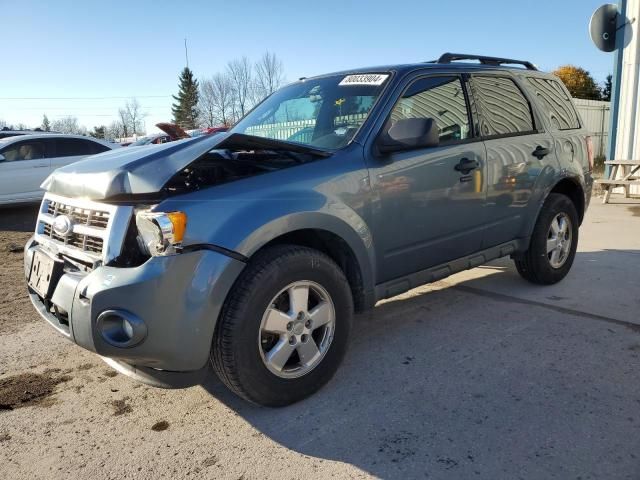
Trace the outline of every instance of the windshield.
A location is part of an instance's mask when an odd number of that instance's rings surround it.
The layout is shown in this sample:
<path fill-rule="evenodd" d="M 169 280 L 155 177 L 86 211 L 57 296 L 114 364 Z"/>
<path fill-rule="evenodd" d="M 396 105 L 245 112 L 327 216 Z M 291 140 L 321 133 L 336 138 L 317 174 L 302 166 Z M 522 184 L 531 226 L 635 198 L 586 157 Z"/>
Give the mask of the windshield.
<path fill-rule="evenodd" d="M 239 133 L 299 143 L 323 149 L 338 149 L 347 145 L 364 122 L 390 75 L 386 73 L 375 73 L 371 74 L 344 75 L 305 80 L 285 87 L 270 96 L 237 124 L 230 132 Z"/>

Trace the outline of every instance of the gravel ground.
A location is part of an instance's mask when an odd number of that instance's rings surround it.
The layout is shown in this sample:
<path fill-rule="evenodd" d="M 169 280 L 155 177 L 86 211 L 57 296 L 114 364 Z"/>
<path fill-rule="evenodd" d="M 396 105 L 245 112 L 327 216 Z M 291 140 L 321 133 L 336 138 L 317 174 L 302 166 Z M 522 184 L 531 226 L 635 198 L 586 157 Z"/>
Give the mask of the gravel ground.
<path fill-rule="evenodd" d="M 333 381 L 312 398 L 282 410 L 253 407 L 234 397 L 211 375 L 203 385 L 184 390 L 160 390 L 138 384 L 114 372 L 93 355 L 68 342 L 37 317 L 25 296 L 20 249 L 33 225 L 33 209 L 0 210 L 0 340 L 0 478 L 17 479 L 92 478 L 228 478 L 232 479 L 367 478 L 608 478 L 640 478 L 640 333 L 630 309 L 639 307 L 637 269 L 640 264 L 640 218 L 635 207 L 593 207 L 585 223 L 588 250 L 577 257 L 576 270 L 559 286 L 538 290 L 520 281 L 508 262 L 496 263 L 380 303 L 373 311 L 356 318 L 351 349 Z M 596 267 L 603 255 L 636 272 L 623 287 L 631 304 L 607 314 L 589 306 L 607 304 L 609 297 L 585 290 L 584 277 L 597 270 L 600 283 L 619 278 Z M 599 248 L 591 240 L 610 228 L 607 218 L 613 210 L 632 228 L 618 240 L 626 249 L 610 255 L 611 246 Z"/>

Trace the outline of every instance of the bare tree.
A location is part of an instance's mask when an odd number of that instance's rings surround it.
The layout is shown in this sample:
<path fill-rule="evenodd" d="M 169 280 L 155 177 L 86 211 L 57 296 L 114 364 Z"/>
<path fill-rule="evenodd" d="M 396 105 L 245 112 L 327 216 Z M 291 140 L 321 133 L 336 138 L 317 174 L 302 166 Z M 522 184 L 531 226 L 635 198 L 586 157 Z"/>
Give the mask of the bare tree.
<path fill-rule="evenodd" d="M 2 119 L 0 119 L 0 129 L 7 127 L 8 127 L 8 125 L 6 121 Z"/>
<path fill-rule="evenodd" d="M 232 118 L 231 107 L 233 96 L 231 84 L 229 77 L 223 73 L 218 73 L 209 79 L 205 79 L 200 82 L 200 102 L 201 114 L 206 125 L 210 127 L 222 124 L 229 127 L 236 119 Z"/>
<path fill-rule="evenodd" d="M 113 121 L 107 128 L 105 136 L 109 139 L 120 139 L 127 136 L 124 133 L 124 129 L 123 124 L 119 121 Z"/>
<path fill-rule="evenodd" d="M 200 92 L 199 93 L 199 102 L 198 106 L 199 110 L 199 115 L 204 127 L 211 127 L 215 125 L 217 120 L 216 101 L 212 80 L 208 79 L 201 79 L 199 83 Z"/>
<path fill-rule="evenodd" d="M 141 106 L 137 99 L 134 98 L 127 102 L 125 106 L 126 114 L 128 118 L 129 126 L 129 131 L 133 134 L 138 134 L 142 135 L 145 134 L 143 121 L 146 116 L 146 113 L 142 111 Z"/>
<path fill-rule="evenodd" d="M 52 130 L 55 131 L 66 134 L 81 134 L 83 135 L 87 133 L 87 128 L 78 124 L 78 119 L 73 116 L 66 116 L 53 121 L 52 124 Z"/>
<path fill-rule="evenodd" d="M 250 103 L 252 84 L 252 75 L 253 77 L 252 67 L 247 57 L 244 56 L 240 59 L 234 59 L 228 63 L 227 68 L 233 94 L 233 99 L 232 110 L 234 113 L 234 117 L 238 118 L 243 117 L 250 107 Z"/>
<path fill-rule="evenodd" d="M 284 76 L 284 69 L 282 61 L 276 57 L 276 55 L 267 51 L 262 56 L 255 64 L 255 85 L 256 103 L 270 95 L 283 85 L 285 81 Z"/>
<path fill-rule="evenodd" d="M 129 101 L 127 101 L 124 107 L 119 109 L 118 112 L 119 121 L 123 129 L 123 133 L 124 137 L 137 134 L 141 135 L 145 133 L 144 128 L 143 120 L 146 115 L 142 110 L 141 106 L 137 99 L 135 97 Z"/>
<path fill-rule="evenodd" d="M 128 114 L 126 108 L 120 108 L 118 111 L 119 120 L 118 122 L 120 125 L 122 129 L 121 133 L 122 133 L 121 137 L 129 137 L 129 125 Z"/>

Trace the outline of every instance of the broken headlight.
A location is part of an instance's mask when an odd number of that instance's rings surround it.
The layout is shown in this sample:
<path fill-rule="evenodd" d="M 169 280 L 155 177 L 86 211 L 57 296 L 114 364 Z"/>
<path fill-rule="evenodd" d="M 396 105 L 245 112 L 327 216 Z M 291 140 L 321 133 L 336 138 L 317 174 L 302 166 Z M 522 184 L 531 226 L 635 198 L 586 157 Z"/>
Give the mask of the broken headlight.
<path fill-rule="evenodd" d="M 187 218 L 185 212 L 171 212 L 165 213 L 161 212 L 139 211 L 136 215 L 136 225 L 138 232 L 137 240 L 140 247 L 144 253 L 153 256 L 171 255 L 177 253 L 183 239 L 186 230 Z"/>

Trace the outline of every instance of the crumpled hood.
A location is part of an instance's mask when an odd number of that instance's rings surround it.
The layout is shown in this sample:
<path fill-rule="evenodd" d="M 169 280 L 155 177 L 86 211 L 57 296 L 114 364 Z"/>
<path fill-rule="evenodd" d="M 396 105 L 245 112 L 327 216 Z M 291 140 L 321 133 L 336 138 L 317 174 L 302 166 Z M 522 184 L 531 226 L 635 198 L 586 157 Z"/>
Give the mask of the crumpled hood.
<path fill-rule="evenodd" d="M 95 155 L 55 170 L 40 187 L 50 192 L 64 196 L 81 197 L 93 200 L 101 200 L 131 194 L 140 195 L 157 193 L 177 173 L 209 151 L 215 149 L 256 150 L 277 150 L 309 154 L 321 157 L 331 156 L 330 152 L 299 144 L 237 133 L 219 133 L 157 145 L 123 148 Z"/>
<path fill-rule="evenodd" d="M 121 148 L 92 156 L 56 170 L 44 181 L 40 187 L 50 192 L 64 196 L 82 197 L 94 200 L 104 199 L 127 194 L 148 194 L 158 192 L 173 175 L 210 150 L 214 148 L 226 138 L 225 133 L 157 145 Z"/>

